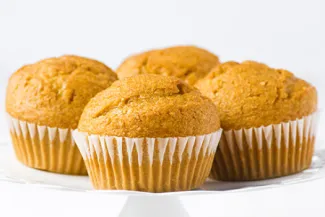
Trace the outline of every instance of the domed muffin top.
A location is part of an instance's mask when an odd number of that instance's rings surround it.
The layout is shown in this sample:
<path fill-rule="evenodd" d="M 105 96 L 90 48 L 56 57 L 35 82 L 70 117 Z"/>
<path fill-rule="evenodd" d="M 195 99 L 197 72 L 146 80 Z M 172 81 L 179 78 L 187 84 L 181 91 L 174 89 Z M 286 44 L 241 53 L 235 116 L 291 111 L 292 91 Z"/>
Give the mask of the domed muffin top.
<path fill-rule="evenodd" d="M 63 57 L 45 59 L 33 64 L 24 66 L 14 73 L 9 80 L 6 96 L 6 110 L 12 116 L 21 120 L 52 127 L 69 128 L 76 128 L 78 124 L 79 119 L 84 107 L 93 96 L 100 91 L 108 87 L 111 83 L 117 79 L 116 74 L 104 64 L 94 60 L 77 56 L 61 56 Z"/>
<path fill-rule="evenodd" d="M 207 134 L 217 131 L 220 127 L 219 119 L 217 114 L 216 107 L 211 100 L 203 96 L 198 90 L 175 77 L 170 77 L 158 75 L 151 75 L 147 74 L 127 78 L 114 82 L 110 87 L 96 95 L 87 105 L 81 117 L 78 127 L 79 131 L 91 134 L 130 137 L 134 138 L 143 137 L 179 137 L 200 135 Z"/>
<path fill-rule="evenodd" d="M 169 76 L 174 76 L 179 78 L 185 81 L 190 84 L 194 84 L 200 79 L 204 77 L 213 67 L 219 63 L 218 57 L 211 53 L 206 50 L 193 46 L 177 46 L 163 49 L 158 49 L 149 51 L 132 56 L 128 57 L 117 69 L 117 73 L 120 79 L 131 76 L 139 74 L 157 74 Z"/>
<path fill-rule="evenodd" d="M 226 130 L 235 129 L 257 127 L 285 122 L 306 116 L 316 111 L 317 107 L 317 93 L 315 88 L 305 81 L 295 77 L 291 72 L 283 69 L 273 69 L 264 64 L 251 61 L 247 61 L 242 63 L 232 62 L 228 62 L 220 65 L 211 70 L 209 74 L 196 85 L 205 95 L 212 99 L 217 106 L 221 122 L 222 128 Z"/>

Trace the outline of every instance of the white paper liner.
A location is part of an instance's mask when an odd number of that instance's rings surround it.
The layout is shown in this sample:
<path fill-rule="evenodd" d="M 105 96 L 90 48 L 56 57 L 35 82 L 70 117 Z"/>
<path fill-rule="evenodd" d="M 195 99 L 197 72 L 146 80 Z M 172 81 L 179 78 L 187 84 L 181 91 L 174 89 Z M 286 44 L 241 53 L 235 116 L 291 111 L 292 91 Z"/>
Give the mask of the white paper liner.
<path fill-rule="evenodd" d="M 95 189 L 134 190 L 140 191 L 155 192 L 163 192 L 187 190 L 193 189 L 199 187 L 209 175 L 211 169 L 212 163 L 221 135 L 221 129 L 213 133 L 205 135 L 184 137 L 156 138 L 134 138 L 110 136 L 91 135 L 75 130 L 73 135 L 85 162 L 92 184 Z"/>
<path fill-rule="evenodd" d="M 148 155 L 150 163 L 152 164 L 155 150 L 155 144 L 158 143 L 159 160 L 162 164 L 165 154 L 168 154 L 170 162 L 172 162 L 175 154 L 176 144 L 178 145 L 178 158 L 181 162 L 183 154 L 186 151 L 189 158 L 194 154 L 196 159 L 203 148 L 204 155 L 208 155 L 215 153 L 221 136 L 222 131 L 221 129 L 210 134 L 202 135 L 198 136 L 180 137 L 154 138 L 134 138 L 111 136 L 89 135 L 88 133 L 80 132 L 77 130 L 73 130 L 73 136 L 84 160 L 94 158 L 96 153 L 97 156 L 104 155 L 104 159 L 106 162 L 109 157 L 113 163 L 116 155 L 121 163 L 124 157 L 122 147 L 123 140 L 125 141 L 127 154 L 130 163 L 135 160 L 136 160 L 140 166 L 144 155 Z M 138 151 L 137 159 L 132 159 L 132 152 L 134 148 Z M 143 145 L 148 145 L 147 153 L 143 153 Z M 117 153 L 114 153 L 114 140 L 117 144 Z M 109 156 L 105 156 L 105 149 L 108 150 Z M 169 145 L 169 153 L 165 153 L 165 152 Z"/>
<path fill-rule="evenodd" d="M 16 139 L 20 144 L 18 150 L 24 154 L 23 159 L 19 159 L 28 166 L 54 172 L 61 172 L 61 169 L 63 173 L 86 175 L 86 169 L 81 157 L 80 153 L 79 153 L 72 135 L 73 129 L 52 127 L 39 125 L 14 118 L 7 113 L 7 120 L 11 134 L 20 138 L 22 137 L 25 142 L 20 139 Z M 49 144 L 50 147 L 43 147 L 42 150 L 33 147 L 44 143 L 44 140 L 47 140 L 46 144 Z M 58 149 L 58 153 L 51 152 L 51 148 L 52 146 Z M 28 143 L 32 143 L 32 147 L 28 148 Z M 61 163 L 63 165 L 53 165 L 53 164 Z M 64 159 L 69 156 L 72 159 Z M 59 169 L 57 167 L 63 167 L 67 167 Z M 16 154 L 18 158 L 18 153 L 16 153 Z M 37 162 L 41 160 L 42 162 Z"/>
<path fill-rule="evenodd" d="M 313 149 L 316 131 L 318 116 L 317 112 L 310 115 L 293 121 L 254 128 L 224 131 L 221 138 L 218 150 L 215 157 L 215 161 L 212 168 L 211 177 L 223 180 L 244 180 L 270 178 L 294 173 L 303 170 L 305 165 L 294 165 L 294 163 L 299 164 L 307 164 L 306 159 L 311 162 L 311 156 L 307 156 L 309 150 Z M 297 157 L 292 157 L 292 168 L 284 169 L 288 171 L 282 171 L 281 167 L 285 167 L 289 165 L 288 161 L 289 155 L 297 155 Z M 269 174 L 265 174 L 264 169 L 267 169 Z M 269 162 L 261 162 L 261 159 L 266 160 Z M 293 149 L 293 154 L 288 151 Z"/>
<path fill-rule="evenodd" d="M 252 141 L 255 137 L 258 142 L 258 148 L 262 150 L 265 140 L 268 148 L 271 148 L 273 137 L 276 139 L 276 143 L 277 147 L 281 146 L 282 133 L 283 134 L 285 147 L 289 147 L 289 137 L 292 142 L 293 140 L 293 145 L 297 145 L 302 144 L 303 140 L 307 141 L 311 136 L 315 136 L 316 132 L 317 115 L 315 112 L 314 114 L 292 121 L 255 128 L 223 131 L 226 138 L 228 145 L 232 151 L 235 144 L 239 145 L 238 146 L 241 151 L 243 148 L 243 136 L 246 140 L 246 141 L 250 148 L 252 148 Z M 233 139 L 233 135 L 235 135 L 236 143 Z"/>
<path fill-rule="evenodd" d="M 10 132 L 15 134 L 18 136 L 22 135 L 25 139 L 28 137 L 34 138 L 37 131 L 37 135 L 39 140 L 43 140 L 45 135 L 48 134 L 49 136 L 49 140 L 52 142 L 49 144 L 53 145 L 52 143 L 54 140 L 57 133 L 58 131 L 60 143 L 61 143 L 65 142 L 68 138 L 67 137 L 68 133 L 71 139 L 71 145 L 74 146 L 75 144 L 72 134 L 73 129 L 64 128 L 60 128 L 44 126 L 35 124 L 36 123 L 31 123 L 14 118 L 8 115 L 7 117 L 8 121 L 7 121 L 9 126 Z"/>

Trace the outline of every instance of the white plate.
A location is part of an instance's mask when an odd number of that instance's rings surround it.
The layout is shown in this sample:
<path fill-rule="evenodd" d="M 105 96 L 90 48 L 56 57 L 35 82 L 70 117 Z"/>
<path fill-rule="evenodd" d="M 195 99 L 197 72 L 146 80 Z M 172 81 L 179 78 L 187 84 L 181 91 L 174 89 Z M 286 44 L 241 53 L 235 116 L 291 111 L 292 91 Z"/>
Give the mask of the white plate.
<path fill-rule="evenodd" d="M 325 150 L 320 150 L 316 151 L 310 168 L 298 174 L 288 176 L 279 178 L 259 181 L 243 182 L 220 182 L 209 180 L 199 189 L 191 191 L 164 193 L 151 193 L 131 191 L 110 190 L 102 191 L 96 191 L 92 189 L 90 182 L 87 176 L 77 176 L 63 175 L 41 171 L 29 168 L 23 165 L 16 160 L 10 144 L 0 144 L 0 181 L 4 181 L 32 185 L 36 185 L 36 186 L 61 190 L 82 191 L 82 192 L 99 193 L 121 194 L 128 195 L 149 195 L 175 195 L 206 194 L 228 193 L 233 192 L 258 190 L 268 188 L 277 187 L 300 183 L 309 181 L 320 178 L 325 177 Z"/>

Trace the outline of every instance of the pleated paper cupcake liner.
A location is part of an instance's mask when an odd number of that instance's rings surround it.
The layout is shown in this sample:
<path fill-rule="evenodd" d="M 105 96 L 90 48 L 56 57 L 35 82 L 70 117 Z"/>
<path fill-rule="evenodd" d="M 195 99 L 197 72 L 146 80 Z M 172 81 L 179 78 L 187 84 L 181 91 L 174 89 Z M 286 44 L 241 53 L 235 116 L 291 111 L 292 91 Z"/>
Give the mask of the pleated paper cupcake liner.
<path fill-rule="evenodd" d="M 24 121 L 19 120 L 8 115 L 8 120 L 12 142 L 17 159 L 24 164 L 33 168 L 57 173 L 79 175 L 87 175 L 86 168 L 81 155 L 73 139 L 71 129 L 54 128 L 46 126 L 42 126 Z"/>
<path fill-rule="evenodd" d="M 317 113 L 293 121 L 255 128 L 235 130 L 224 131 L 221 137 L 219 147 L 216 153 L 210 176 L 213 179 L 228 181 L 243 181 L 258 180 L 278 177 L 296 173 L 308 168 L 311 164 L 314 148 L 317 119 Z"/>
<path fill-rule="evenodd" d="M 154 192 L 163 192 L 187 190 L 193 189 L 198 187 L 203 183 L 210 173 L 213 158 L 221 136 L 221 130 L 215 132 L 207 135 L 171 138 L 133 138 L 109 136 L 89 135 L 85 133 L 75 130 L 73 135 L 83 157 L 92 183 L 95 189 L 109 189 L 132 190 Z"/>

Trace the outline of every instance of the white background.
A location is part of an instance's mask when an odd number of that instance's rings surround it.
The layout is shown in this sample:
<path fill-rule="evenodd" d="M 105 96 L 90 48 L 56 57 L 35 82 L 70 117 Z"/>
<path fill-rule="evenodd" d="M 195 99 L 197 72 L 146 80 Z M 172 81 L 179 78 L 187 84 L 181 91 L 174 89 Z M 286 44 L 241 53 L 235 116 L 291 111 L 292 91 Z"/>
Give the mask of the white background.
<path fill-rule="evenodd" d="M 246 1 L 236 0 L 209 1 L 173 0 L 153 1 L 155 0 L 73 1 L 0 0 L 0 99 L 3 103 L 0 110 L 0 142 L 9 140 L 4 117 L 4 98 L 6 82 L 11 73 L 24 64 L 31 63 L 43 58 L 65 54 L 78 54 L 98 59 L 115 69 L 123 58 L 132 53 L 151 48 L 180 44 L 194 44 L 208 49 L 219 55 L 222 61 L 251 59 L 263 62 L 275 67 L 286 68 L 315 85 L 319 91 L 320 108 L 324 108 L 325 48 L 325 1 L 321 0 L 250 0 Z M 250 193 L 245 195 L 203 198 L 185 198 L 184 203 L 194 216 L 284 216 L 304 216 L 308 214 L 318 216 L 325 216 L 325 181 L 321 180 L 313 183 L 267 191 Z M 0 216 L 5 216 L 1 212 L 10 211 L 16 215 L 55 216 L 77 213 L 82 215 L 115 216 L 123 204 L 125 198 L 116 199 L 102 198 L 101 202 L 94 202 L 98 197 L 63 192 L 45 191 L 18 185 L 0 184 Z M 323 113 L 319 130 L 320 142 L 323 137 L 323 128 L 325 121 Z M 101 206 L 95 209 L 96 204 Z"/>

